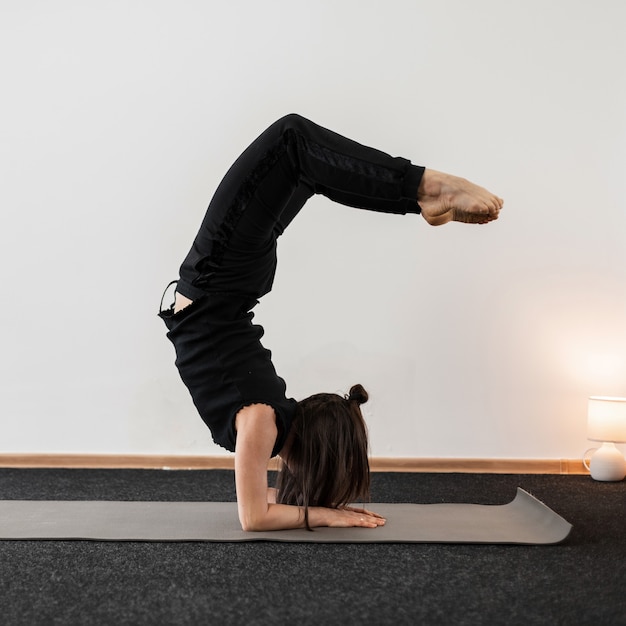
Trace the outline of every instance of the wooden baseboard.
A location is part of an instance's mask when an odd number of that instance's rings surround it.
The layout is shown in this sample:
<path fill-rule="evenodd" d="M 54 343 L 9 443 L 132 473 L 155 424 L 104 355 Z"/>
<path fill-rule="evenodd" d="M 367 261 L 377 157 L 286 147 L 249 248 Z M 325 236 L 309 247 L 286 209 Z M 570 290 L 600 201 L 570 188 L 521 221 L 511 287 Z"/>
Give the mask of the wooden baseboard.
<path fill-rule="evenodd" d="M 138 455 L 68 454 L 6 454 L 0 454 L 0 468 L 77 468 L 126 469 L 227 469 L 232 470 L 234 466 L 234 456 Z M 463 473 L 526 474 L 584 474 L 588 473 L 580 459 L 460 459 L 392 458 L 374 457 L 369 460 L 372 471 L 387 472 Z M 277 463 L 273 463 L 270 468 L 275 469 Z"/>

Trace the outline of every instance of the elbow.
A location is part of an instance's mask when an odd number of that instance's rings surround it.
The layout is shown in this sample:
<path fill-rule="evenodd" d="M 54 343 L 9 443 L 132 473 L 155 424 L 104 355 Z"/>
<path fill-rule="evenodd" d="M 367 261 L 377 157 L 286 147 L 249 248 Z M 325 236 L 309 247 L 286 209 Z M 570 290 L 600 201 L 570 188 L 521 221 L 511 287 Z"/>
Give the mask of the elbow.
<path fill-rule="evenodd" d="M 262 531 L 266 529 L 264 522 L 266 517 L 262 515 L 249 515 L 240 514 L 239 519 L 241 527 L 244 532 L 257 532 Z"/>
<path fill-rule="evenodd" d="M 246 517 L 246 518 L 240 516 L 239 521 L 240 521 L 241 529 L 245 532 L 250 532 L 254 531 L 254 524 L 252 520 Z"/>

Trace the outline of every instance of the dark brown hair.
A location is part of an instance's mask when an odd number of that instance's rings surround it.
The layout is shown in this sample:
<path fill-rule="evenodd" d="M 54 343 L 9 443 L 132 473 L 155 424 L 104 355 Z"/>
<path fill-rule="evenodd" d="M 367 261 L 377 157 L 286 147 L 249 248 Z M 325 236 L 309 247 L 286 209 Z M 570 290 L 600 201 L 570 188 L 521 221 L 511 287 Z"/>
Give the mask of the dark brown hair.
<path fill-rule="evenodd" d="M 368 400 L 368 394 L 359 383 L 351 388 L 349 394 L 344 397 L 337 394 L 322 393 L 311 396 L 299 402 L 288 440 L 290 444 L 277 479 L 277 502 L 304 507 L 305 523 L 309 531 L 308 506 L 337 508 L 358 500 L 369 501 L 370 482 L 367 429 L 359 406 Z"/>

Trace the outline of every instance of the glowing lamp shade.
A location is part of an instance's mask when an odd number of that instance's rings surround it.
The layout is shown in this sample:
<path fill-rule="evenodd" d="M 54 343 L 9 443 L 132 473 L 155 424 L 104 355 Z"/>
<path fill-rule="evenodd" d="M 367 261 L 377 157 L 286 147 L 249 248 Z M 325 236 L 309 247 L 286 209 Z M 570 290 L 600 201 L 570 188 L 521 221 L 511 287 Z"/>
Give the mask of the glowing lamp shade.
<path fill-rule="evenodd" d="M 613 444 L 626 442 L 626 398 L 591 396 L 588 402 L 588 439 L 595 441 L 603 442 L 601 447 L 592 455 L 589 467 L 592 478 L 602 481 L 616 481 L 623 480 L 626 475 L 626 461 L 623 454 Z"/>

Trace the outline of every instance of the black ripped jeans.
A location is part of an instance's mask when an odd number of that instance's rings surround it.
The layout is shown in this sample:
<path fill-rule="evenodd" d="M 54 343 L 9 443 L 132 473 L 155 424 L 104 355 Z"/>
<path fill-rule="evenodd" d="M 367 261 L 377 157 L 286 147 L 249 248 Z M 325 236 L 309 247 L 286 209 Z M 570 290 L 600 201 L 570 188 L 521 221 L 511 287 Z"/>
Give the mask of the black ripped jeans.
<path fill-rule="evenodd" d="M 278 238 L 312 195 L 318 193 L 344 205 L 395 214 L 418 213 L 417 192 L 424 169 L 408 161 L 359 144 L 296 115 L 288 115 L 275 122 L 250 145 L 231 167 L 217 189 L 189 253 L 182 264 L 176 290 L 194 302 L 177 314 L 170 308 L 159 312 L 168 329 L 168 336 L 176 349 L 176 364 L 200 415 L 212 432 L 214 442 L 234 452 L 236 437 L 234 423 L 236 414 L 245 406 L 260 403 L 272 406 L 276 413 L 279 433 L 274 450 L 275 455 L 282 448 L 298 404 L 285 396 L 286 386 L 273 367 L 271 353 L 260 344 L 264 329 L 252 323 L 252 309 L 259 298 L 270 291 L 276 270 L 276 246 Z"/>

